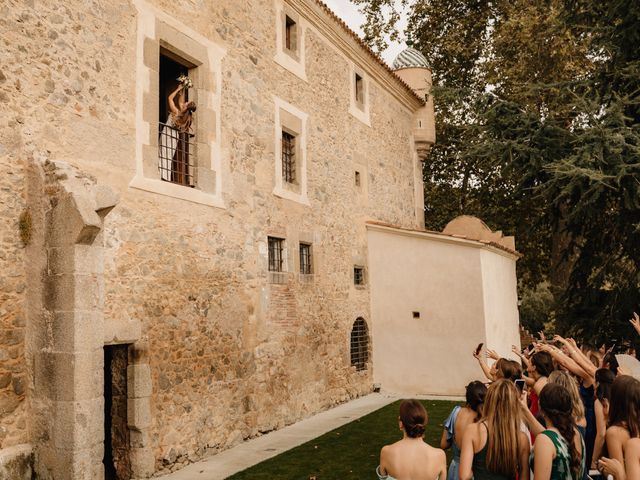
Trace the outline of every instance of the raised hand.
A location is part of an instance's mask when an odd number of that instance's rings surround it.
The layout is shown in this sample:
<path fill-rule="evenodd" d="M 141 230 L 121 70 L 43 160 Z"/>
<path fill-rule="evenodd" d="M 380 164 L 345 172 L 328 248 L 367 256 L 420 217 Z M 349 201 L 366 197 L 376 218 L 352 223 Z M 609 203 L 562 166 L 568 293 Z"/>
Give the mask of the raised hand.
<path fill-rule="evenodd" d="M 569 343 L 568 342 L 565 338 L 557 334 L 553 336 L 553 341 L 555 342 L 559 342 L 565 344 Z"/>
<path fill-rule="evenodd" d="M 633 314 L 633 318 L 632 318 L 629 320 L 632 325 L 636 331 L 640 334 L 640 316 L 637 314 L 639 313 L 634 312 Z"/>
<path fill-rule="evenodd" d="M 497 361 L 498 359 L 499 361 L 500 357 L 494 350 L 488 349 L 487 350 L 487 357 Z"/>

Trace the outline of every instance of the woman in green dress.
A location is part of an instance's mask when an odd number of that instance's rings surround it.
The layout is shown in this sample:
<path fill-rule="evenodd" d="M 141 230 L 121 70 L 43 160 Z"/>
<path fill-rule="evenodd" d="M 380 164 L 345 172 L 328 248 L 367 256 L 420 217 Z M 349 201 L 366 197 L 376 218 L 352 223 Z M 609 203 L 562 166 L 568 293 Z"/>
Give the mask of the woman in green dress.
<path fill-rule="evenodd" d="M 535 480 L 582 480 L 585 468 L 585 447 L 583 439 L 576 427 L 573 411 L 572 398 L 566 388 L 558 384 L 549 383 L 542 389 L 539 400 L 540 404 L 540 410 L 546 422 L 547 428 L 536 437 L 534 448 L 531 458 L 531 464 Z"/>

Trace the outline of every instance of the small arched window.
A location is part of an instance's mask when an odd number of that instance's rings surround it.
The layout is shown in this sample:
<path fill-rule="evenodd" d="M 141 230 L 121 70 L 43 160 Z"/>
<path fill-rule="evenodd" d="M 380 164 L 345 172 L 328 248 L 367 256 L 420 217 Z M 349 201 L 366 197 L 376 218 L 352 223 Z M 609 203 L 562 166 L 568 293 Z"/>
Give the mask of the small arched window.
<path fill-rule="evenodd" d="M 365 320 L 361 317 L 358 317 L 354 323 L 351 331 L 350 340 L 350 351 L 351 365 L 356 367 L 357 372 L 358 371 L 366 370 L 369 357 L 369 341 L 368 328 Z"/>

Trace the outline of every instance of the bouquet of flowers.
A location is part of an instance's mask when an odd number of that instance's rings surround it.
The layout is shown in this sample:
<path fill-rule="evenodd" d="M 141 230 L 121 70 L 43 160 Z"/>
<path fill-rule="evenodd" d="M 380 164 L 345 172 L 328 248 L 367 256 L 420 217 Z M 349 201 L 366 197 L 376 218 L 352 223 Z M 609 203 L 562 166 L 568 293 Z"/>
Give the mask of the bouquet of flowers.
<path fill-rule="evenodd" d="M 194 88 L 193 87 L 193 83 L 191 79 L 187 76 L 183 74 L 176 79 L 182 84 L 182 85 L 184 89 Z"/>

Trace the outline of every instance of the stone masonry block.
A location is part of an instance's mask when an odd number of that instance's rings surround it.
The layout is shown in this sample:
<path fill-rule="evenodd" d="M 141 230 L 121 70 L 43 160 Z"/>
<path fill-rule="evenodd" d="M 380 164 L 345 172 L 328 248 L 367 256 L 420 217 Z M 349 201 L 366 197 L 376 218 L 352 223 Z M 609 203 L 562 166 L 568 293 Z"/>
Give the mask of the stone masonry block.
<path fill-rule="evenodd" d="M 96 185 L 93 189 L 95 208 L 96 213 L 102 218 L 103 218 L 116 206 L 119 201 L 119 194 L 112 188 L 106 185 Z"/>
<path fill-rule="evenodd" d="M 48 276 L 45 297 L 46 306 L 53 311 L 67 311 L 78 310 L 93 311 L 101 309 L 103 304 L 103 282 L 95 275 L 84 275 L 62 274 L 62 275 Z"/>
<path fill-rule="evenodd" d="M 70 194 L 61 199 L 53 210 L 51 221 L 52 229 L 49 241 L 49 246 L 62 246 L 76 243 L 91 244 L 102 227 L 102 221 L 95 211 L 95 203 L 88 195 L 78 194 Z"/>
<path fill-rule="evenodd" d="M 159 72 L 159 45 L 157 40 L 147 37 L 145 37 L 143 41 L 143 61 L 145 66 L 146 66 L 155 72 Z"/>
<path fill-rule="evenodd" d="M 143 430 L 151 426 L 152 419 L 151 415 L 150 402 L 148 398 L 135 398 L 133 399 L 129 398 L 127 402 L 127 422 L 130 427 Z"/>
<path fill-rule="evenodd" d="M 155 461 L 153 453 L 150 448 L 131 448 L 130 453 L 130 457 L 133 476 L 135 478 L 148 478 L 152 476 L 155 470 Z"/>
<path fill-rule="evenodd" d="M 39 352 L 35 357 L 35 380 L 36 388 L 46 398 L 57 401 L 70 401 L 89 400 L 102 397 L 103 391 L 103 368 L 104 360 L 102 348 L 90 352 L 73 353 L 51 352 Z"/>
<path fill-rule="evenodd" d="M 130 439 L 130 444 L 132 448 L 140 448 L 149 447 L 151 444 L 151 436 L 148 429 L 139 430 L 131 428 L 129 429 Z"/>
<path fill-rule="evenodd" d="M 197 174 L 197 182 L 198 188 L 207 193 L 216 194 L 216 172 L 207 167 L 203 167 L 198 169 Z"/>
<path fill-rule="evenodd" d="M 143 165 L 143 175 L 148 178 L 156 179 L 160 179 L 159 165 L 158 148 L 157 143 L 154 145 L 142 145 Z"/>
<path fill-rule="evenodd" d="M 103 248 L 90 245 L 76 244 L 60 247 L 53 247 L 48 249 L 48 270 L 50 275 L 67 274 L 82 274 L 86 275 L 95 274 L 102 274 L 104 270 L 104 259 Z"/>
<path fill-rule="evenodd" d="M 150 366 L 146 364 L 137 364 L 127 366 L 127 374 L 128 396 L 130 398 L 141 398 L 150 397 L 152 393 L 152 384 Z"/>
<path fill-rule="evenodd" d="M 103 347 L 103 314 L 100 312 L 82 312 L 74 311 L 72 312 L 56 312 L 53 317 L 52 328 L 53 350 L 57 352 L 73 353 L 78 352 L 90 352 Z"/>
<path fill-rule="evenodd" d="M 60 401 L 54 403 L 53 442 L 56 448 L 82 450 L 94 447 L 104 441 L 104 401 L 101 397 L 92 400 L 80 401 Z"/>
<path fill-rule="evenodd" d="M 152 137 L 157 130 L 153 127 L 158 125 L 159 103 L 158 91 L 159 85 L 155 86 L 156 81 L 152 80 L 150 83 L 150 88 L 149 92 L 145 92 L 143 96 L 143 121 L 148 122 L 151 126 L 150 130 Z"/>
<path fill-rule="evenodd" d="M 0 479 L 23 480 L 32 480 L 32 449 L 31 445 L 25 444 L 21 444 L 10 447 L 0 449 Z"/>
<path fill-rule="evenodd" d="M 109 345 L 128 344 L 133 343 L 140 339 L 142 334 L 142 327 L 139 321 L 135 320 L 110 320 L 104 324 L 103 345 Z"/>

